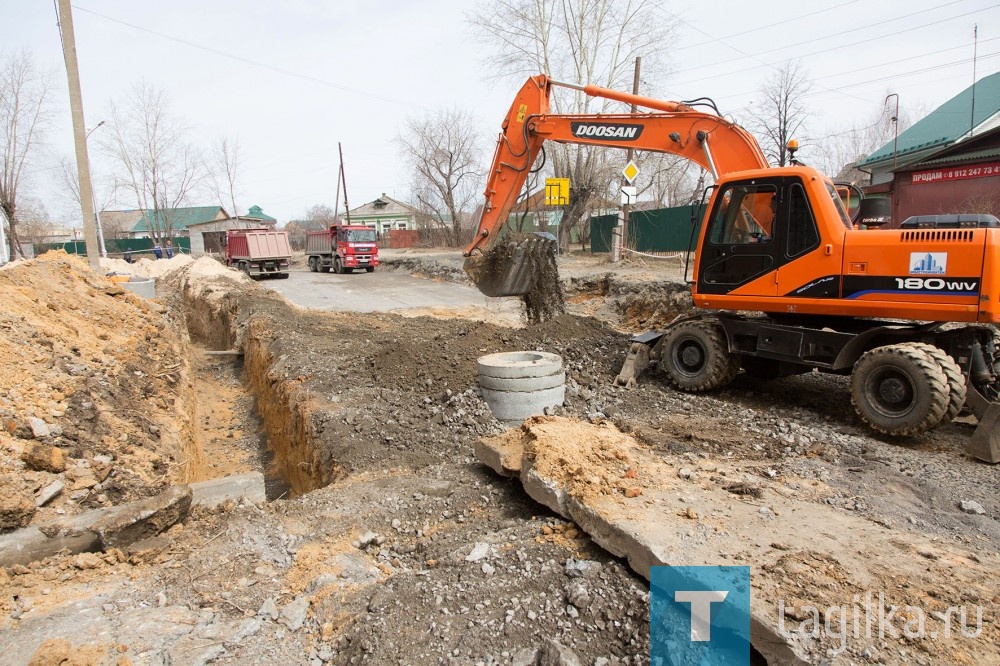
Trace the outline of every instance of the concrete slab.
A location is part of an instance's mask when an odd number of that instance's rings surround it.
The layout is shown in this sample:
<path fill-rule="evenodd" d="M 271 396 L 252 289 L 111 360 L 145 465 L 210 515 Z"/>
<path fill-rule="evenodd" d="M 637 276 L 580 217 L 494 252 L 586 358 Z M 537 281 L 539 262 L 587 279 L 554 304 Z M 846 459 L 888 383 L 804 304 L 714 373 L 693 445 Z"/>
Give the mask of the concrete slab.
<path fill-rule="evenodd" d="M 228 476 L 190 484 L 192 492 L 192 505 L 211 508 L 218 506 L 228 501 L 238 502 L 242 499 L 246 499 L 253 503 L 258 504 L 266 502 L 264 475 L 258 471 L 244 474 Z"/>
<path fill-rule="evenodd" d="M 64 552 L 72 554 L 96 551 L 112 547 L 124 547 L 134 542 L 160 533 L 186 516 L 191 504 L 191 489 L 187 486 L 172 486 L 158 496 L 113 507 L 98 509 L 36 526 L 31 526 L 0 536 L 0 566 L 23 565 Z"/>
<path fill-rule="evenodd" d="M 1000 558 L 993 553 L 929 539 L 925 536 L 883 526 L 826 504 L 814 495 L 790 492 L 782 484 L 761 482 L 759 494 L 736 494 L 736 482 L 746 478 L 735 462 L 702 461 L 704 468 L 679 474 L 681 468 L 699 465 L 679 456 L 672 464 L 664 454 L 652 451 L 608 424 L 598 425 L 555 417 L 537 417 L 527 421 L 519 432 L 522 461 L 520 478 L 528 495 L 576 524 L 608 552 L 627 559 L 630 568 L 648 579 L 652 565 L 749 565 L 751 569 L 751 642 L 771 663 L 804 664 L 828 657 L 828 650 L 847 650 L 856 655 L 883 639 L 864 635 L 866 616 L 861 617 L 862 636 L 851 635 L 849 627 L 842 645 L 831 646 L 827 635 L 808 630 L 787 611 L 788 606 L 814 607 L 822 614 L 827 608 L 845 609 L 847 622 L 867 593 L 887 595 L 893 605 L 923 609 L 928 637 L 931 631 L 942 642 L 946 627 L 938 622 L 947 605 L 958 604 L 971 593 L 991 600 L 996 592 L 989 591 Z M 517 441 L 509 436 L 483 440 L 476 448 L 478 458 L 495 469 L 497 461 L 516 455 Z M 950 638 L 955 648 L 976 655 L 973 661 L 998 663 L 1000 648 L 988 640 L 959 642 L 954 631 Z M 898 619 L 894 630 L 899 634 L 903 620 Z"/>
<path fill-rule="evenodd" d="M 188 485 L 170 486 L 157 496 L 114 507 L 92 525 L 91 529 L 100 536 L 102 548 L 125 547 L 135 542 L 158 534 L 180 521 L 188 514 L 192 499 L 192 490 Z"/>

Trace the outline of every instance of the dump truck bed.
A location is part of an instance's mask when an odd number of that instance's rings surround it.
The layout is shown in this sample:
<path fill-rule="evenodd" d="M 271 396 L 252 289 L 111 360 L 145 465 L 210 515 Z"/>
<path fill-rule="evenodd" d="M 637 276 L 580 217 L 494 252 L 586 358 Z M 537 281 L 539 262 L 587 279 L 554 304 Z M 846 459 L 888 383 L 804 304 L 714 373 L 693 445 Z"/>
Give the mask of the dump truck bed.
<path fill-rule="evenodd" d="M 287 233 L 283 231 L 246 231 L 236 234 L 232 234 L 229 239 L 229 255 L 232 260 L 248 260 L 252 261 L 290 257 L 291 253 Z"/>

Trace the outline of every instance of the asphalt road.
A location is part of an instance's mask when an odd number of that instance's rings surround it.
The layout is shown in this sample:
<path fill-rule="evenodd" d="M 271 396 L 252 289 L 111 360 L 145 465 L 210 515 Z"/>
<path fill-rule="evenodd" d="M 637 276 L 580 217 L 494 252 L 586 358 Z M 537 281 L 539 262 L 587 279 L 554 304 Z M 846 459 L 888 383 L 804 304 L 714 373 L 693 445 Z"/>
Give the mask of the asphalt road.
<path fill-rule="evenodd" d="M 477 290 L 469 286 L 414 277 L 404 272 L 376 269 L 373 273 L 359 272 L 341 275 L 333 273 L 313 273 L 306 270 L 292 270 L 287 280 L 263 279 L 258 283 L 279 293 L 293 303 L 306 308 L 337 311 L 384 312 L 426 308 L 463 309 L 474 307 L 515 315 L 521 311 L 518 299 L 499 299 L 487 298 Z"/>

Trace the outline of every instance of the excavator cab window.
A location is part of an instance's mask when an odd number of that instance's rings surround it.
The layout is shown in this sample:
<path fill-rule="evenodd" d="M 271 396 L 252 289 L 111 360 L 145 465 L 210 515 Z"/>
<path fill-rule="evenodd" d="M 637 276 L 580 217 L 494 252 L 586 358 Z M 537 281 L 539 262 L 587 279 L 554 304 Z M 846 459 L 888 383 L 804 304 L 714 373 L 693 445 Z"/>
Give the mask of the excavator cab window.
<path fill-rule="evenodd" d="M 770 243 L 772 239 L 779 192 L 774 184 L 742 184 L 725 189 L 720 196 L 713 216 L 710 240 L 715 245 L 736 245 Z"/>
<path fill-rule="evenodd" d="M 844 204 L 844 201 L 837 189 L 834 185 L 828 183 L 827 187 L 838 213 L 842 223 L 847 229 L 853 229 L 853 225 Z"/>
<path fill-rule="evenodd" d="M 786 254 L 790 259 L 817 248 L 820 242 L 819 231 L 804 188 L 800 183 L 793 183 L 789 189 L 789 203 Z"/>

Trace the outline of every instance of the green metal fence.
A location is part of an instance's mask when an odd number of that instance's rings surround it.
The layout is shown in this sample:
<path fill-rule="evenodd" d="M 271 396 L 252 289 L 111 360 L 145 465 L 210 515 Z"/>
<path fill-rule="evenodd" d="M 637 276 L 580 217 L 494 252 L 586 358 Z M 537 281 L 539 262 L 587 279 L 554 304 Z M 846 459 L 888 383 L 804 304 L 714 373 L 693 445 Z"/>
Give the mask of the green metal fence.
<path fill-rule="evenodd" d="M 677 207 L 631 212 L 629 218 L 629 239 L 625 240 L 627 246 L 641 252 L 675 252 L 687 250 L 691 241 L 693 224 L 695 239 L 698 233 L 697 224 L 692 219 L 692 215 L 700 206 L 681 206 Z M 612 233 L 618 222 L 617 214 L 591 216 L 591 229 L 590 240 L 592 253 L 610 252 Z"/>
<path fill-rule="evenodd" d="M 149 238 L 141 238 L 137 239 L 105 239 L 105 248 L 109 258 L 121 258 L 125 250 L 130 250 L 134 259 L 143 258 L 152 258 L 155 241 Z M 34 248 L 36 256 L 48 251 L 61 249 L 70 254 L 86 255 L 86 246 L 84 241 L 68 241 L 63 243 L 57 243 L 35 244 Z M 171 238 L 174 254 L 190 254 L 190 237 Z"/>

